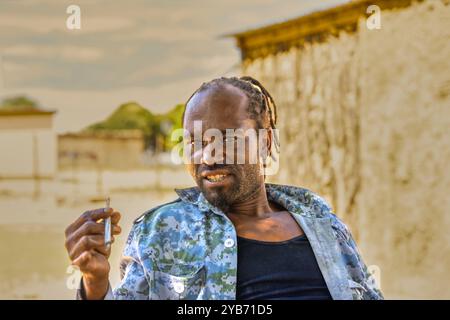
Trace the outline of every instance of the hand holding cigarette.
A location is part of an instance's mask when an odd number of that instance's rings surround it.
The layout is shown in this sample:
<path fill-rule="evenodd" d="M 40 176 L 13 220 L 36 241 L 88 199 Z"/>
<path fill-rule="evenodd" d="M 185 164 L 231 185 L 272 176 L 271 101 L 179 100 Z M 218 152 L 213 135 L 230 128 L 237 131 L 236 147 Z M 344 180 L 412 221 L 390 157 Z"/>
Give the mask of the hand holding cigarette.
<path fill-rule="evenodd" d="M 87 299 L 102 299 L 108 290 L 110 265 L 108 261 L 111 251 L 111 245 L 114 241 L 113 235 L 118 235 L 122 231 L 118 224 L 121 216 L 120 213 L 109 207 L 110 202 L 107 200 L 106 207 L 87 211 L 66 228 L 65 234 L 66 238 L 65 246 L 73 265 L 78 266 L 83 274 L 83 283 Z"/>

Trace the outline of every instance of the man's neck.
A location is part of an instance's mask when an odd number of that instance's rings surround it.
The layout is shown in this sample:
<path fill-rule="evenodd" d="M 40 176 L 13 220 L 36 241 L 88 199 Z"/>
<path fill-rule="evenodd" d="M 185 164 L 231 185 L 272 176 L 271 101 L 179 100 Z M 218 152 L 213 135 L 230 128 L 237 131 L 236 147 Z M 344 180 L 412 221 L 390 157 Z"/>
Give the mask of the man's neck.
<path fill-rule="evenodd" d="M 283 209 L 275 205 L 268 202 L 265 184 L 262 184 L 260 188 L 252 195 L 248 198 L 243 201 L 234 203 L 230 208 L 228 214 L 230 218 L 234 217 L 249 218 L 265 218 L 269 216 L 274 212 L 281 210 Z"/>

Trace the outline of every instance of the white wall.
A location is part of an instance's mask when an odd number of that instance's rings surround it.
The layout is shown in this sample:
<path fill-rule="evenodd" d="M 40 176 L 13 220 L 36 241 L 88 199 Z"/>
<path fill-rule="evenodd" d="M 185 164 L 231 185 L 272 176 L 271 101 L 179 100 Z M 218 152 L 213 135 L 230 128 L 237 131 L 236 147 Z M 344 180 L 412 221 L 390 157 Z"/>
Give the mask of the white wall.
<path fill-rule="evenodd" d="M 56 137 L 54 132 L 50 129 L 35 129 L 31 130 L 21 129 L 11 129 L 5 130 L 3 128 L 0 132 L 0 178 L 29 178 L 35 175 L 42 177 L 51 177 L 55 174 L 56 164 Z M 37 170 L 33 173 L 34 163 L 33 149 L 36 148 L 37 162 Z M 35 140 L 35 146 L 33 140 Z"/>

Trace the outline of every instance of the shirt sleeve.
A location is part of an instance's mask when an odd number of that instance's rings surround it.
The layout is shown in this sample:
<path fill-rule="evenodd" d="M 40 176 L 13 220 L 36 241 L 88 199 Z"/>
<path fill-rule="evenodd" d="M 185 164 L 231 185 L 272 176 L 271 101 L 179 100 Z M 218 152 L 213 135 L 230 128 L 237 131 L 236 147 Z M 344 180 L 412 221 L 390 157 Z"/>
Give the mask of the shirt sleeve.
<path fill-rule="evenodd" d="M 120 264 L 120 276 L 121 280 L 117 287 L 113 291 L 114 300 L 145 300 L 149 299 L 150 290 L 149 289 L 149 281 L 146 276 L 144 268 L 140 258 L 138 240 L 139 242 L 139 228 L 140 224 L 136 222 L 133 226 L 128 237 Z"/>
<path fill-rule="evenodd" d="M 83 278 L 81 278 L 79 287 L 76 294 L 76 300 L 87 300 L 86 296 L 83 282 Z M 111 288 L 111 287 L 110 283 L 108 286 L 108 290 L 103 300 L 113 300 L 114 298 L 113 292 Z"/>
<path fill-rule="evenodd" d="M 127 264 L 125 268 L 125 274 L 118 286 L 113 290 L 113 296 L 115 300 L 145 300 L 149 299 L 149 285 L 142 266 L 139 262 L 134 260 L 130 260 L 125 258 Z"/>
<path fill-rule="evenodd" d="M 347 226 L 334 214 L 332 214 L 334 228 L 337 233 L 338 238 L 346 265 L 350 272 L 353 281 L 362 286 L 363 289 L 361 299 L 368 300 L 380 300 L 384 299 L 383 295 L 373 275 L 369 271 L 362 257 L 351 233 Z"/>
<path fill-rule="evenodd" d="M 119 285 L 113 290 L 110 283 L 107 292 L 103 300 L 145 300 L 149 299 L 149 288 L 148 283 L 145 277 L 141 266 L 137 262 L 133 261 L 128 263 L 126 267 L 125 277 L 121 281 Z M 77 291 L 76 298 L 78 300 L 87 300 L 82 279 L 81 280 L 80 286 Z"/>
<path fill-rule="evenodd" d="M 374 277 L 369 271 L 365 263 L 364 262 L 351 233 L 349 231 L 346 227 L 348 234 L 348 242 L 349 246 L 353 249 L 356 254 L 356 259 L 361 270 L 363 275 L 363 279 L 362 284 L 366 289 L 363 293 L 363 300 L 383 300 L 384 298 L 379 286 L 376 282 Z"/>

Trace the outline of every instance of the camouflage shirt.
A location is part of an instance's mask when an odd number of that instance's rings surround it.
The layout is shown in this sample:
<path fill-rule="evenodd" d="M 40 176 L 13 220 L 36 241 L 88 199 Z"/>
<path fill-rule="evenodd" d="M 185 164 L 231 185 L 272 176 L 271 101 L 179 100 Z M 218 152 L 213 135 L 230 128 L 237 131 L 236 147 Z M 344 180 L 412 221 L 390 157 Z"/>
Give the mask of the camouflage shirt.
<path fill-rule="evenodd" d="M 179 196 L 177 200 L 157 207 L 146 212 L 136 220 L 129 235 L 121 264 L 121 282 L 114 290 L 110 290 L 104 299 L 236 299 L 237 249 L 237 235 L 233 224 L 223 212 L 209 203 L 197 187 L 175 190 Z M 303 230 L 309 241 L 329 291 L 333 299 L 383 299 L 382 293 L 378 290 L 372 275 L 368 271 L 347 228 L 331 210 L 327 203 L 320 197 L 306 189 L 284 185 L 266 184 L 268 200 L 278 203 L 290 212 Z"/>

